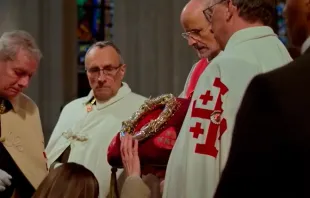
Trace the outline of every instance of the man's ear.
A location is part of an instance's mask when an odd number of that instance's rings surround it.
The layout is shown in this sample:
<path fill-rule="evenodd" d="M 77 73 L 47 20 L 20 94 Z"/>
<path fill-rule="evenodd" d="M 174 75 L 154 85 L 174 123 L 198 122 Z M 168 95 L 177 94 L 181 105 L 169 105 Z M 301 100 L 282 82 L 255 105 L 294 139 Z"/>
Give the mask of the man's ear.
<path fill-rule="evenodd" d="M 120 71 L 122 79 L 124 78 L 126 72 L 126 68 L 127 68 L 126 64 L 124 64 L 120 67 Z"/>
<path fill-rule="evenodd" d="M 226 17 L 226 21 L 229 21 L 232 17 L 233 15 L 237 10 L 236 6 L 234 6 L 231 0 L 228 0 L 227 3 L 227 10 L 226 14 L 227 13 Z"/>

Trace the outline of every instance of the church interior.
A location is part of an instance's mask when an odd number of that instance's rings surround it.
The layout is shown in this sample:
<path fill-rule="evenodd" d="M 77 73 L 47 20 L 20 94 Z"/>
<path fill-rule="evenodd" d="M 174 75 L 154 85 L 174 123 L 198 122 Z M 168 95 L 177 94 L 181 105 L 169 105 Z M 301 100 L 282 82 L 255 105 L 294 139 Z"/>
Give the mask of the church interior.
<path fill-rule="evenodd" d="M 156 1 L 134 0 L 29 0 L 0 0 L 0 30 L 1 34 L 6 31 L 17 29 L 26 30 L 34 36 L 43 52 L 43 58 L 39 69 L 26 92 L 37 104 L 39 108 L 45 137 L 47 141 L 57 121 L 62 108 L 66 104 L 76 98 L 87 95 L 90 89 L 85 72 L 84 61 L 85 52 L 92 43 L 103 40 L 112 40 L 120 49 L 127 66 L 125 81 L 130 85 L 132 90 L 146 97 L 155 96 L 165 93 L 180 94 L 187 76 L 192 66 L 199 59 L 181 35 L 182 31 L 179 18 L 181 10 L 188 0 L 160 0 Z M 283 15 L 284 0 L 279 0 L 275 12 L 275 19 L 273 28 L 281 40 L 289 49 L 293 57 L 298 54 L 291 47 L 290 49 Z"/>

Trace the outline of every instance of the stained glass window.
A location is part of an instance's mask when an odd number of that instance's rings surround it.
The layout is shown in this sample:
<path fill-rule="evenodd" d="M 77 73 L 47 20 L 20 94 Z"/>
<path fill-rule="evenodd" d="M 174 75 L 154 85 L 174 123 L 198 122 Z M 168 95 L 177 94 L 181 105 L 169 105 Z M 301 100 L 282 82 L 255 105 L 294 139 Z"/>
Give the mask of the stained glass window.
<path fill-rule="evenodd" d="M 285 22 L 285 20 L 283 14 L 284 9 L 285 5 L 285 1 L 281 0 L 279 0 L 277 3 L 276 7 L 277 15 L 277 33 L 279 37 L 279 38 L 283 43 L 284 45 L 288 46 L 289 44 L 288 38 L 287 35 L 287 28 Z"/>
<path fill-rule="evenodd" d="M 112 34 L 114 5 L 113 1 L 109 0 L 103 1 L 105 0 L 77 0 L 78 12 L 78 23 L 77 27 L 78 47 L 78 58 L 79 70 L 80 72 L 84 71 L 84 59 L 85 53 L 91 44 L 99 40 L 111 40 L 113 36 Z"/>
<path fill-rule="evenodd" d="M 76 0 L 78 13 L 77 14 L 78 20 L 77 29 L 78 47 L 77 52 L 78 72 L 78 97 L 84 96 L 88 94 L 90 88 L 86 76 L 84 63 L 85 59 L 85 54 L 88 49 L 93 43 L 97 41 L 108 40 L 112 40 L 113 36 L 112 31 L 113 26 L 114 4 L 114 0 Z"/>

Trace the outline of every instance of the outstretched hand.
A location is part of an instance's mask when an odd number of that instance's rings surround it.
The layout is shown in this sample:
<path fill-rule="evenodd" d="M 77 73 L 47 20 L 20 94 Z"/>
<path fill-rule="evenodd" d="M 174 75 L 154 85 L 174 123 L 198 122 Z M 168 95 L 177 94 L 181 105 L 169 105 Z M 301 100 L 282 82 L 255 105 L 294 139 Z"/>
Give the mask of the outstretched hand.
<path fill-rule="evenodd" d="M 133 140 L 132 136 L 128 134 L 127 134 L 121 138 L 121 155 L 124 168 L 127 174 L 127 176 L 139 176 L 141 175 L 140 158 L 139 160 L 138 149 L 138 140 Z"/>

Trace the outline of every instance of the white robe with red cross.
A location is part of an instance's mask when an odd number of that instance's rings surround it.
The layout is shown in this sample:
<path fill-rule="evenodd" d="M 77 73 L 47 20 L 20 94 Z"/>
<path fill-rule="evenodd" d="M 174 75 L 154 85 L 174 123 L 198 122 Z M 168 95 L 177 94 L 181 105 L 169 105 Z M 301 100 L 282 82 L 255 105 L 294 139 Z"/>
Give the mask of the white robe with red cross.
<path fill-rule="evenodd" d="M 269 27 L 255 27 L 242 30 L 234 34 L 228 42 L 224 52 L 217 56 L 208 66 L 200 77 L 192 98 L 191 104 L 177 140 L 171 153 L 166 173 L 163 198 L 212 198 L 216 189 L 222 171 L 226 163 L 230 148 L 232 132 L 236 114 L 244 93 L 249 82 L 255 75 L 275 69 L 291 61 L 292 60 L 286 49 Z"/>

